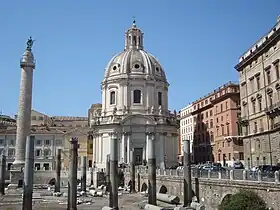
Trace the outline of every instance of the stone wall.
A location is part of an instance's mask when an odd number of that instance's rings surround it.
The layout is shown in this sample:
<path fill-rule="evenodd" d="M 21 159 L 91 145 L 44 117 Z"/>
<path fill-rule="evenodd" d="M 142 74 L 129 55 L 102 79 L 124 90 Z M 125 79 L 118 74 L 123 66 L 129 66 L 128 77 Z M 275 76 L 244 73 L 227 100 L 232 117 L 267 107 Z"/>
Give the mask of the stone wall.
<path fill-rule="evenodd" d="M 205 204 L 207 210 L 215 210 L 225 197 L 230 194 L 234 194 L 242 190 L 251 190 L 255 192 L 262 197 L 269 207 L 276 209 L 280 209 L 280 184 L 265 182 L 235 180 L 215 179 L 200 178 L 198 179 L 193 179 L 193 191 L 194 195 L 198 198 L 201 203 Z M 182 177 L 174 176 L 157 176 L 157 191 L 165 192 L 166 190 L 168 194 L 176 195 L 183 199 L 183 181 Z M 140 182 L 141 190 L 145 190 L 148 184 L 148 179 L 147 175 L 142 174 L 140 177 Z M 129 175 L 125 175 L 126 183 L 127 185 L 130 180 Z M 136 175 L 136 190 L 138 181 Z"/>

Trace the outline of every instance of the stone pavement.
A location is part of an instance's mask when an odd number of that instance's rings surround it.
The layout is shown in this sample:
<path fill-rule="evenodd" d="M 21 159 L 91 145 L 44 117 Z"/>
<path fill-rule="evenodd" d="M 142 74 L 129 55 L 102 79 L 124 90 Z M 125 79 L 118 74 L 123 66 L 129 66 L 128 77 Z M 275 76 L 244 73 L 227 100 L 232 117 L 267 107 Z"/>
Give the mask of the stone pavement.
<path fill-rule="evenodd" d="M 48 190 L 34 190 L 33 203 L 33 210 L 63 210 L 67 209 L 67 197 L 63 196 L 59 197 L 52 196 L 50 192 L 45 192 Z M 5 196 L 0 196 L 0 210 L 22 210 L 22 190 L 8 190 Z M 108 198 L 105 194 L 103 197 L 96 197 L 88 196 L 86 197 L 82 196 L 77 199 L 82 203 L 76 206 L 81 210 L 101 210 L 103 206 L 108 205 Z M 135 194 L 122 193 L 119 197 L 119 206 L 120 210 L 135 210 L 139 209 L 138 204 L 144 199 L 142 195 L 137 193 Z"/>

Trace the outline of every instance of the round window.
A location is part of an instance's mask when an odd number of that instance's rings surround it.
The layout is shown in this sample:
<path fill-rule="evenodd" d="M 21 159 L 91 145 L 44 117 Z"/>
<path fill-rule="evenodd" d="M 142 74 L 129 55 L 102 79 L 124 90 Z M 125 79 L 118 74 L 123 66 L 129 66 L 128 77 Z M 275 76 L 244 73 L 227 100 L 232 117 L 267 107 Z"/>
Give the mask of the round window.
<path fill-rule="evenodd" d="M 156 71 L 158 72 L 159 71 L 159 67 L 156 67 Z"/>
<path fill-rule="evenodd" d="M 117 68 L 117 66 L 113 66 L 113 70 L 116 70 Z"/>
<path fill-rule="evenodd" d="M 135 64 L 134 66 L 136 69 L 140 68 L 140 65 L 139 64 Z"/>

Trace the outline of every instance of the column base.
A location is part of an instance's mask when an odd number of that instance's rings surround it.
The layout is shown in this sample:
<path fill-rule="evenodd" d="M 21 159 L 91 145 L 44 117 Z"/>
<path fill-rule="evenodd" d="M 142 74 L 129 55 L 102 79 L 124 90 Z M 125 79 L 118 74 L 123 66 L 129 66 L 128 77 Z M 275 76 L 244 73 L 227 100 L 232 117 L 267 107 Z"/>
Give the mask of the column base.
<path fill-rule="evenodd" d="M 24 173 L 22 170 L 14 169 L 10 171 L 10 176 L 11 184 L 9 184 L 8 188 L 19 188 L 23 187 Z"/>

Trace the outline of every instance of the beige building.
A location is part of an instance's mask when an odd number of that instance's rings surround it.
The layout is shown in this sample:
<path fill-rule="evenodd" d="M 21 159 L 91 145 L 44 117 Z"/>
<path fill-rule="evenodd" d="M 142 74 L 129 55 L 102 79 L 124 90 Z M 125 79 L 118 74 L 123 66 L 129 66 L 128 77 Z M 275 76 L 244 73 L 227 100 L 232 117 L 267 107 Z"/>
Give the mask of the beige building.
<path fill-rule="evenodd" d="M 250 167 L 256 165 L 275 164 L 279 162 L 280 158 L 280 144 L 279 140 L 280 120 L 279 114 L 280 100 L 280 74 L 279 69 L 280 49 L 280 22 L 278 20 L 271 30 L 258 41 L 247 51 L 243 54 L 239 60 L 239 62 L 235 67 L 239 73 L 240 85 L 241 109 L 241 114 L 240 123 L 243 127 L 245 158 L 246 165 Z"/>
<path fill-rule="evenodd" d="M 92 141 L 88 141 L 88 135 L 89 129 L 87 117 L 79 117 L 57 116 L 50 117 L 43 113 L 33 110 L 31 111 L 31 135 L 35 136 L 35 166 L 36 170 L 51 170 L 55 168 L 57 150 L 62 148 L 62 168 L 68 168 L 69 162 L 69 151 L 70 145 L 69 140 L 73 137 L 78 137 L 79 141 L 78 158 L 78 167 L 80 167 L 80 162 L 81 156 L 88 156 L 88 166 L 92 167 Z M 8 169 L 12 164 L 15 157 L 16 126 L 16 120 L 4 115 L 0 115 L 0 154 L 3 153 L 7 156 Z"/>

